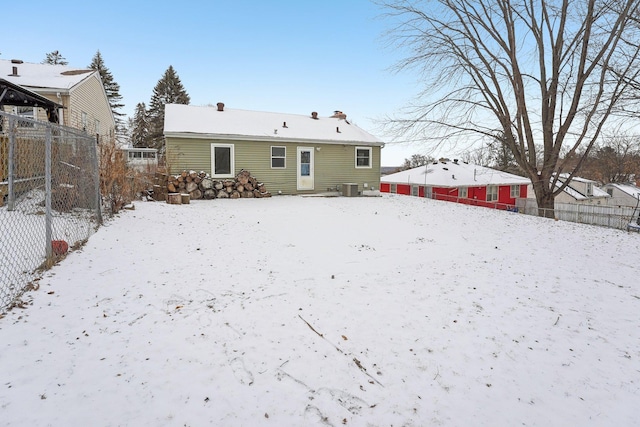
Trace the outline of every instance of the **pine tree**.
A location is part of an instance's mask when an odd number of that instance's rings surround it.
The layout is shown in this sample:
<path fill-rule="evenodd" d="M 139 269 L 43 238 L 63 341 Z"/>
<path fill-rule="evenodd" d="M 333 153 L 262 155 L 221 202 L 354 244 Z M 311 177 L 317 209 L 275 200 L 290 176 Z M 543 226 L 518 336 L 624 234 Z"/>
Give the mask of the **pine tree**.
<path fill-rule="evenodd" d="M 58 65 L 68 65 L 68 63 L 64 57 L 62 56 L 58 50 L 56 50 L 46 54 L 46 58 L 42 61 L 43 64 Z"/>
<path fill-rule="evenodd" d="M 137 147 L 141 148 L 148 147 L 152 144 L 149 137 L 149 130 L 148 115 L 145 103 L 137 103 L 134 116 L 130 121 L 131 140 L 133 147 Z"/>
<path fill-rule="evenodd" d="M 124 113 L 118 111 L 125 105 L 121 102 L 123 97 L 119 94 L 120 88 L 119 84 L 115 82 L 112 74 L 106 66 L 99 50 L 98 50 L 94 56 L 89 67 L 91 69 L 99 72 L 114 118 L 116 126 L 116 135 L 122 138 L 124 130 L 124 123 L 123 119 Z"/>
<path fill-rule="evenodd" d="M 160 152 L 164 152 L 164 139 L 163 135 L 164 121 L 164 106 L 169 103 L 180 104 L 190 104 L 190 98 L 182 84 L 177 74 L 171 64 L 162 77 L 157 83 L 153 90 L 153 94 L 150 102 L 148 118 L 149 134 L 152 148 L 157 148 Z"/>

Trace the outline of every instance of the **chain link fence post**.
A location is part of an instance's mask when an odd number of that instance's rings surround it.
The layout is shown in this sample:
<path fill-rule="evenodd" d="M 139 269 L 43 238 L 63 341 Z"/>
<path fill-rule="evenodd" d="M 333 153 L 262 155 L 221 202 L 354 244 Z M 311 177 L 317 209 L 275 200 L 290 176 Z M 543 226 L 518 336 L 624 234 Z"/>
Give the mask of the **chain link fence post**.
<path fill-rule="evenodd" d="M 52 158 L 52 151 L 51 128 L 47 127 L 45 131 L 45 241 L 46 259 L 47 263 L 52 263 L 53 255 L 51 241 L 52 243 L 52 225 L 53 219 L 51 207 L 52 201 L 52 168 L 51 164 Z"/>
<path fill-rule="evenodd" d="M 96 214 L 97 221 L 98 225 L 103 225 L 102 210 L 102 199 L 100 189 L 100 179 L 99 158 L 98 154 L 99 140 L 99 135 L 96 135 L 95 143 L 92 147 L 91 152 L 91 156 L 94 169 L 96 172 L 94 176 L 94 183 Z"/>
<path fill-rule="evenodd" d="M 8 169 L 7 167 L 8 174 L 7 178 L 8 184 L 8 199 L 7 210 L 12 212 L 15 208 L 14 178 L 15 174 L 14 172 L 15 152 L 15 141 L 16 137 L 14 132 L 11 130 L 15 129 L 16 123 L 15 118 L 9 118 L 9 128 L 10 132 L 9 136 L 8 157 Z"/>

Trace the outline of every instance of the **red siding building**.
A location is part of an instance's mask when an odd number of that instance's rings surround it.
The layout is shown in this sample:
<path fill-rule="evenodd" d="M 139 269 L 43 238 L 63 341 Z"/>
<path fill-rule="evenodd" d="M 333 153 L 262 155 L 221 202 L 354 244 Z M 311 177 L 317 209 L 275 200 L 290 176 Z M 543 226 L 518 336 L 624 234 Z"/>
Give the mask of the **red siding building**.
<path fill-rule="evenodd" d="M 438 162 L 388 175 L 381 177 L 380 192 L 415 196 L 507 210 L 515 210 L 516 199 L 527 197 L 527 186 L 531 183 L 529 179 L 493 169 L 454 160 L 442 159 Z"/>

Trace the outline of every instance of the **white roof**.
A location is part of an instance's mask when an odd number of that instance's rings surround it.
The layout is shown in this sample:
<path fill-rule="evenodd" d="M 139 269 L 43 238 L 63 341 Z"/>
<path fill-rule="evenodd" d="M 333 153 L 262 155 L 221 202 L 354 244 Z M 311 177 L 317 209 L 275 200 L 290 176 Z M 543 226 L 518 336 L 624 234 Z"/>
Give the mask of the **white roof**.
<path fill-rule="evenodd" d="M 251 139 L 277 141 L 313 141 L 318 143 L 336 142 L 340 143 L 384 146 L 382 141 L 345 119 L 341 119 L 333 117 L 320 117 L 314 119 L 310 115 L 302 115 L 232 109 L 225 108 L 219 112 L 217 107 L 207 106 L 197 106 L 178 104 L 166 104 L 165 109 L 164 136 L 175 136 L 201 138 L 202 137 L 237 140 Z"/>
<path fill-rule="evenodd" d="M 596 181 L 584 178 L 578 177 L 573 177 L 569 185 L 565 187 L 563 191 L 567 194 L 572 197 L 576 200 L 584 200 L 598 198 L 607 198 L 611 196 L 604 190 L 596 186 Z M 593 184 L 592 189 L 592 195 L 588 196 L 575 189 L 570 186 L 573 182 L 589 183 Z M 566 179 L 570 174 L 561 174 L 559 180 L 556 184 L 556 188 L 559 188 L 562 184 L 564 179 Z"/>
<path fill-rule="evenodd" d="M 637 186 L 630 184 L 610 183 L 603 186 L 603 189 L 611 187 L 616 188 L 622 192 L 636 199 L 640 198 L 640 188 L 636 187 Z"/>
<path fill-rule="evenodd" d="M 60 65 L 55 65 L 23 62 L 21 63 L 14 63 L 10 60 L 0 60 L 0 76 L 9 82 L 38 91 L 38 89 L 51 89 L 61 91 L 68 91 L 82 81 L 98 71 L 87 69 L 82 69 Z M 13 72 L 13 67 L 17 68 L 17 76 Z"/>
<path fill-rule="evenodd" d="M 595 186 L 592 188 L 593 194 L 590 196 L 585 195 L 571 187 L 567 186 L 562 190 L 567 194 L 576 200 L 584 200 L 598 198 L 605 198 L 610 197 L 608 193 Z M 560 187 L 561 183 L 557 183 L 556 188 Z"/>
<path fill-rule="evenodd" d="M 530 180 L 524 177 L 468 163 L 447 161 L 447 162 L 430 163 L 426 165 L 388 175 L 381 177 L 381 182 L 401 184 L 409 184 L 424 185 L 438 187 L 467 187 L 493 185 L 507 185 L 530 184 Z"/>

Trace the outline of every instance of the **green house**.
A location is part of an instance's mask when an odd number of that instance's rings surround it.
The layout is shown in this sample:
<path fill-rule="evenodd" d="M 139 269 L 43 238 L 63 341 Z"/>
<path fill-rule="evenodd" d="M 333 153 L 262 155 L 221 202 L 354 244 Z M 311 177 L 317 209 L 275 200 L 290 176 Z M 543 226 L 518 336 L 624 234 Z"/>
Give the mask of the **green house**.
<path fill-rule="evenodd" d="M 225 109 L 224 104 L 218 102 L 217 107 L 171 104 L 165 105 L 165 119 L 164 132 L 166 144 L 166 161 L 170 173 L 175 174 L 185 170 L 206 171 L 214 178 L 233 178 L 240 170 L 247 170 L 273 194 L 301 194 L 324 193 L 328 191 L 342 191 L 344 184 L 349 184 L 350 192 L 354 192 L 356 185 L 358 193 L 380 190 L 380 152 L 385 143 L 348 121 L 346 115 L 338 111 L 329 117 L 320 117 L 315 111 L 309 115 L 299 115 L 231 109 Z"/>

